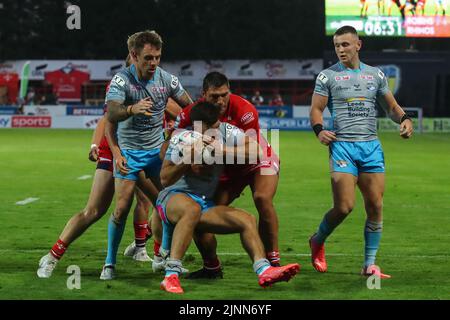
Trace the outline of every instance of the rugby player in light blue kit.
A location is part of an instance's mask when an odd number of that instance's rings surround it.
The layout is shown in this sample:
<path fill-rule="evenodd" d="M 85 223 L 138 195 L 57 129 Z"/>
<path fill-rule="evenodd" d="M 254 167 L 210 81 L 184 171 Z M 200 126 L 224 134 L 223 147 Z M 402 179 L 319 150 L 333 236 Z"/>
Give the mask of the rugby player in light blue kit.
<path fill-rule="evenodd" d="M 319 272 L 327 272 L 324 244 L 325 240 L 353 209 L 355 198 L 355 188 L 357 184 L 363 196 L 367 217 L 364 230 L 365 245 L 362 275 L 376 275 L 382 278 L 390 278 L 390 276 L 382 273 L 374 262 L 379 245 L 383 226 L 382 215 L 384 185 L 384 154 L 377 136 L 376 101 L 386 110 L 392 120 L 400 125 L 400 136 L 405 139 L 411 137 L 413 130 L 413 123 L 396 101 L 389 89 L 386 77 L 380 69 L 366 65 L 359 60 L 359 52 L 361 48 L 361 42 L 355 29 L 350 26 L 343 26 L 336 31 L 333 38 L 335 49 L 339 62 L 318 74 L 310 111 L 311 124 L 315 133 L 322 144 L 329 146 L 331 179 L 334 203 L 332 208 L 325 215 L 317 231 L 310 239 L 313 267 Z M 323 128 L 323 110 L 328 107 L 332 116 L 333 128 L 328 130 Z"/>
<path fill-rule="evenodd" d="M 191 108 L 190 116 L 196 131 L 188 130 L 175 131 L 170 141 L 161 170 L 161 182 L 166 188 L 159 193 L 156 207 L 163 221 L 163 238 L 162 249 L 166 252 L 170 250 L 166 265 L 166 275 L 161 284 L 161 289 L 173 293 L 184 293 L 178 277 L 182 270 L 181 260 L 189 246 L 195 230 L 197 234 L 206 233 L 224 234 L 239 233 L 242 244 L 253 262 L 253 268 L 258 277 L 258 283 L 263 287 L 269 286 L 280 281 L 288 281 L 299 272 L 300 266 L 296 263 L 278 267 L 272 266 L 266 257 L 264 246 L 258 232 L 256 218 L 243 210 L 222 205 L 215 205 L 213 199 L 225 161 L 225 165 L 235 158 L 246 160 L 257 159 L 259 148 L 256 140 L 252 140 L 238 128 L 230 124 L 219 122 L 220 106 L 205 102 L 200 102 Z M 215 152 L 213 157 L 205 158 L 205 149 L 213 147 Z M 197 136 L 192 143 L 185 144 L 186 138 Z M 210 145 L 204 147 L 204 141 Z"/>
<path fill-rule="evenodd" d="M 183 107 L 193 102 L 180 83 L 178 78 L 168 73 L 159 67 L 163 41 L 155 31 L 146 30 L 133 35 L 127 41 L 129 52 L 132 57 L 133 64 L 117 73 L 112 80 L 106 98 L 108 110 L 108 120 L 106 134 L 111 146 L 118 145 L 122 156 L 115 157 L 115 179 L 116 206 L 108 225 L 108 251 L 105 263 L 100 278 L 104 280 L 114 279 L 117 252 L 123 233 L 127 216 L 131 207 L 135 188 L 140 170 L 144 171 L 146 175 L 160 191 L 161 187 L 159 175 L 162 163 L 159 156 L 160 148 L 164 140 L 163 133 L 163 116 L 169 96 Z M 117 139 L 111 132 L 111 127 L 117 127 Z M 155 194 L 152 203 L 157 199 Z"/>

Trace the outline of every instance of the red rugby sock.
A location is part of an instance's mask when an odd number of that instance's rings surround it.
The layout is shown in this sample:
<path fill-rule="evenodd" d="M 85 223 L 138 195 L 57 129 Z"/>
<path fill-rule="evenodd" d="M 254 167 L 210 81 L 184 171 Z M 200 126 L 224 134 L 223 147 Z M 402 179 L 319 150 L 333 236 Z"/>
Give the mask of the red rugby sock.
<path fill-rule="evenodd" d="M 54 257 L 59 260 L 64 254 L 67 248 L 67 245 L 60 239 L 58 239 L 51 249 L 50 252 L 52 255 Z"/>

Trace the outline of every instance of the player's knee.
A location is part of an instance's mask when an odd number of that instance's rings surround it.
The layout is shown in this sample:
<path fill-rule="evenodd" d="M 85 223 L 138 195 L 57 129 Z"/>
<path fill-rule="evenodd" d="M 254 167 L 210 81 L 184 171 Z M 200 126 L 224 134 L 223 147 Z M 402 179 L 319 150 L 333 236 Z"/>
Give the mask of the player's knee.
<path fill-rule="evenodd" d="M 272 206 L 272 196 L 266 192 L 262 192 L 256 191 L 253 194 L 253 199 L 256 205 L 264 207 L 265 206 Z"/>
<path fill-rule="evenodd" d="M 338 203 L 340 204 L 336 205 L 334 209 L 340 214 L 347 215 L 351 213 L 353 209 L 354 205 L 352 202 L 344 202 L 342 203 Z"/>
<path fill-rule="evenodd" d="M 183 211 L 182 218 L 186 221 L 193 224 L 197 224 L 201 216 L 201 212 L 198 206 L 194 205 L 186 205 Z"/>
<path fill-rule="evenodd" d="M 125 220 L 128 214 L 129 208 L 120 206 L 117 206 L 115 212 L 114 211 L 114 216 L 117 221 Z"/>
<path fill-rule="evenodd" d="M 100 208 L 93 208 L 87 207 L 89 208 L 85 208 L 82 213 L 85 219 L 89 220 L 90 221 L 96 221 L 100 219 L 103 215 L 104 213 L 105 212 L 98 209 Z"/>
<path fill-rule="evenodd" d="M 383 203 L 380 199 L 379 201 L 372 201 L 366 204 L 366 209 L 367 213 L 376 215 L 381 213 L 383 208 Z"/>
<path fill-rule="evenodd" d="M 246 213 L 242 213 L 241 220 L 240 218 L 241 222 L 242 229 L 256 229 L 257 225 L 257 221 L 256 217 L 250 214 Z"/>

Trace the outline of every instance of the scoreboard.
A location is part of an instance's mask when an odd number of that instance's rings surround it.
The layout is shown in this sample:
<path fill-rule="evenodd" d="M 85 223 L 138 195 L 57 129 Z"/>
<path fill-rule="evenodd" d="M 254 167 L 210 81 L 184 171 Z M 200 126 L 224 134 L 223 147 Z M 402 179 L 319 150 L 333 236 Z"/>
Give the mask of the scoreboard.
<path fill-rule="evenodd" d="M 434 1 L 427 1 L 431 7 L 426 7 L 423 13 L 412 5 L 409 10 L 404 10 L 404 16 L 403 18 L 399 10 L 391 0 L 367 0 L 362 2 L 359 0 L 326 0 L 326 35 L 332 35 L 340 27 L 346 25 L 351 25 L 357 30 L 359 35 L 363 36 L 378 37 L 406 37 L 437 38 L 450 37 L 450 17 L 442 14 L 435 15 Z M 367 11 L 363 6 L 365 2 L 368 7 Z M 388 8 L 389 3 L 392 7 Z M 447 9 L 446 13 L 450 13 Z"/>

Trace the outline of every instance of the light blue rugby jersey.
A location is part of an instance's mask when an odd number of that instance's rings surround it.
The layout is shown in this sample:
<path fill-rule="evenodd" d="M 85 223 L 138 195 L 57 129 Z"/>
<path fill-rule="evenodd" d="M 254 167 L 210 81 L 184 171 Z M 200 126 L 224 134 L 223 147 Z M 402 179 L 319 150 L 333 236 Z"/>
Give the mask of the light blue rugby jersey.
<path fill-rule="evenodd" d="M 205 174 L 199 175 L 189 172 L 182 176 L 177 182 L 161 191 L 160 197 L 171 191 L 178 191 L 191 193 L 199 196 L 207 200 L 212 200 L 217 186 L 219 182 L 220 175 L 224 166 L 223 164 L 212 164 L 208 166 L 209 171 Z M 222 122 L 218 129 L 222 138 L 222 143 L 231 146 L 238 146 L 244 144 L 245 140 L 245 133 L 234 125 Z M 164 159 L 172 161 L 172 153 L 178 152 L 175 143 L 176 139 L 172 139 L 169 145 Z"/>
<path fill-rule="evenodd" d="M 355 70 L 347 68 L 339 62 L 329 68 L 322 71 L 317 77 L 314 93 L 328 97 L 328 102 L 327 106 L 332 116 L 333 128 L 329 129 L 335 132 L 338 141 L 368 141 L 377 139 L 376 100 L 387 93 L 389 89 L 386 77 L 380 69 L 364 64 L 360 61 L 360 68 Z"/>
<path fill-rule="evenodd" d="M 125 120 L 118 123 L 118 129 L 117 133 L 119 146 L 121 149 L 144 150 L 159 148 L 164 140 L 162 127 L 165 108 L 169 97 L 178 98 L 185 92 L 177 77 L 170 74 L 158 66 L 152 79 L 148 81 L 141 81 L 138 79 L 135 66 L 132 65 L 127 68 L 123 69 L 116 74 L 111 81 L 109 89 L 106 95 L 106 101 L 115 101 L 123 104 L 126 106 L 134 104 L 140 100 L 150 96 L 153 102 L 153 106 L 151 110 L 152 116 L 138 115 L 132 116 Z"/>

